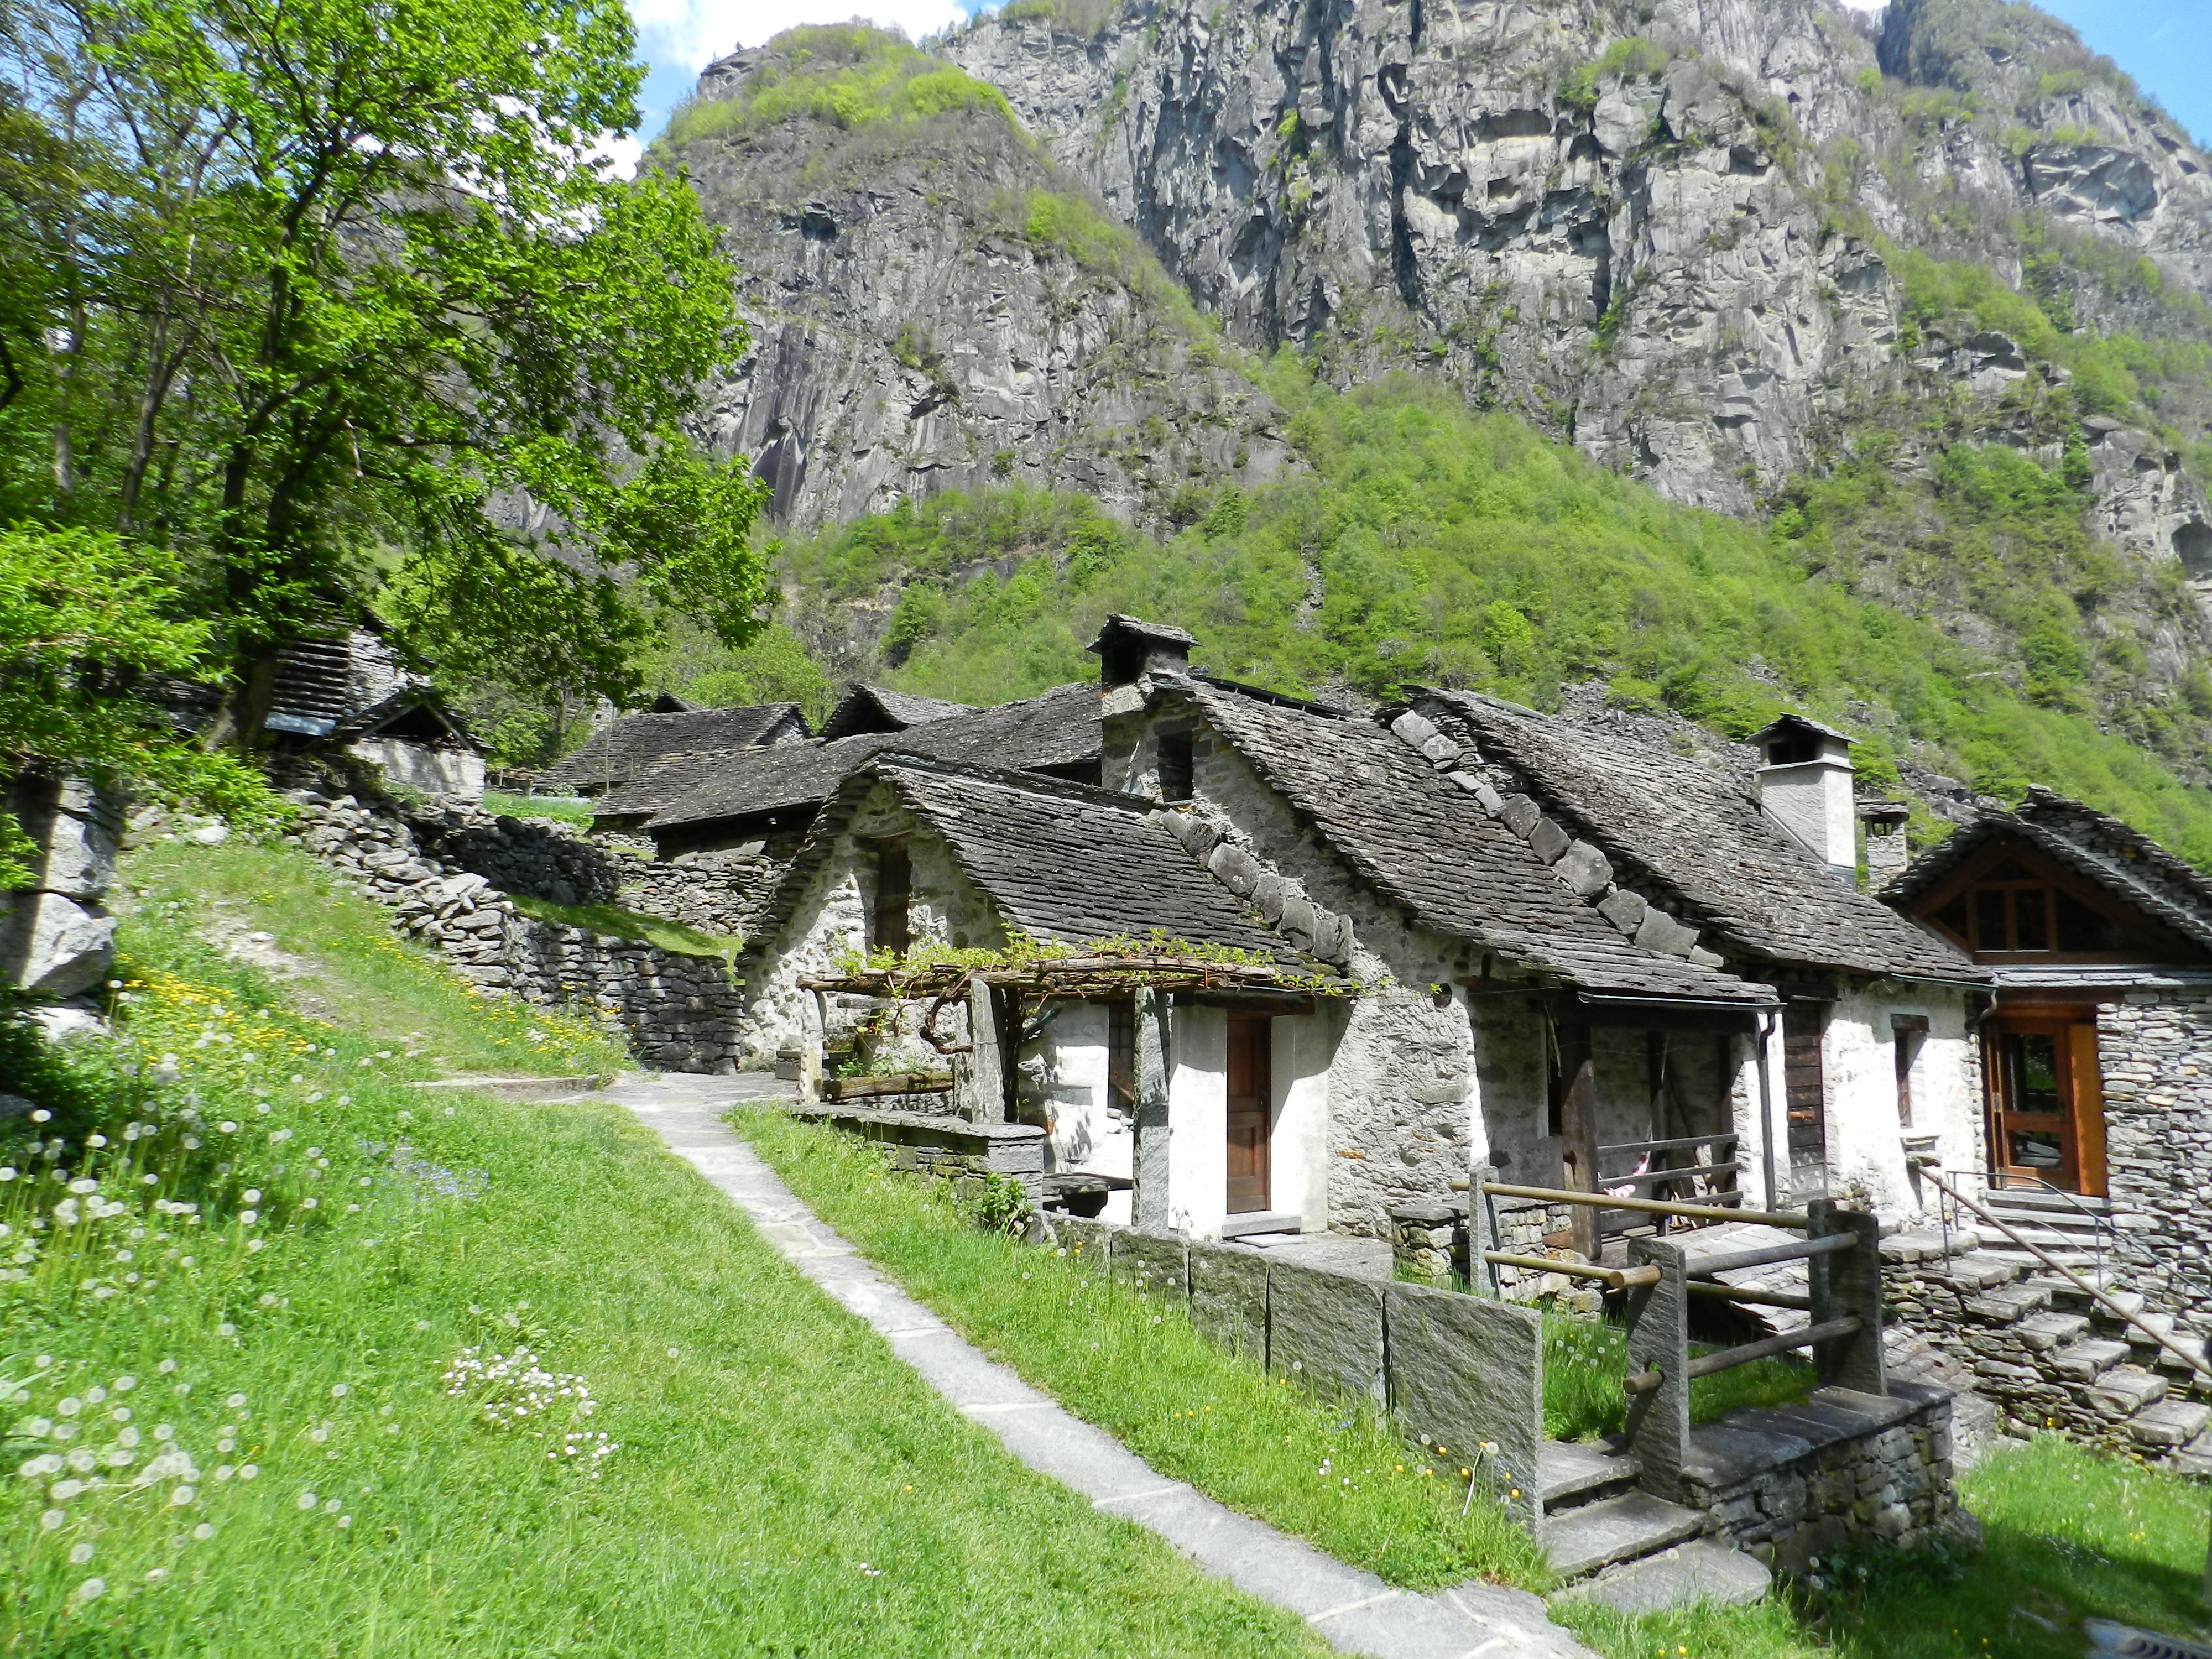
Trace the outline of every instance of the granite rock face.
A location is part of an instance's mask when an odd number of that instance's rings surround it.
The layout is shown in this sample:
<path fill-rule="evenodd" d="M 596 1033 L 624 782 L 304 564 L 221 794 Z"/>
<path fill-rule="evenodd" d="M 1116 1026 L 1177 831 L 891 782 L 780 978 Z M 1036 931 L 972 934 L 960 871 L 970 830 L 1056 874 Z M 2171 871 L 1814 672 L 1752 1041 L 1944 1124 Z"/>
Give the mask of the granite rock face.
<path fill-rule="evenodd" d="M 1285 464 L 1276 407 L 1225 362 L 1176 287 L 994 108 L 851 127 L 803 114 L 758 127 L 740 122 L 671 149 L 662 159 L 685 170 L 741 274 L 738 301 L 752 334 L 750 351 L 711 392 L 704 436 L 721 454 L 744 453 L 772 490 L 771 519 L 802 532 L 946 489 L 1018 483 L 1086 491 L 1126 518 L 1156 511 L 1188 477 L 1263 482 Z M 790 67 L 774 46 L 714 63 L 701 79 L 698 101 L 734 106 L 749 85 Z"/>
<path fill-rule="evenodd" d="M 1449 380 L 1477 404 L 1503 406 L 1677 499 L 1743 514 L 1779 478 L 1817 459 L 1824 437 L 1869 399 L 1964 396 L 1985 426 L 2011 427 L 2021 384 L 2063 380 L 2002 336 L 1921 337 L 1904 327 L 1904 293 L 1875 238 L 2022 272 L 2010 214 L 2033 211 L 2056 237 L 2106 241 L 2200 294 L 2211 285 L 2212 174 L 2184 132 L 2113 78 L 2055 21 L 1987 0 L 1899 0 L 1881 28 L 1828 0 L 1660 0 L 1632 9 L 1589 0 L 1540 9 L 1504 3 L 1439 8 L 1366 0 L 1204 9 L 1133 0 L 1081 33 L 1038 16 L 983 21 L 941 50 L 997 88 L 1061 167 L 1084 179 L 1240 343 L 1304 347 L 1339 383 L 1403 367 Z M 2212 556 L 2205 503 L 2161 449 L 2147 465 L 2099 464 L 2100 524 L 2134 552 Z M 1931 240 L 1937 209 L 1974 216 L 1992 246 L 1946 246 Z M 2139 324 L 2125 302 L 2084 286 L 2078 307 L 2106 327 Z"/>
<path fill-rule="evenodd" d="M 0 896 L 0 981 L 38 997 L 66 998 L 88 991 L 106 977 L 114 959 L 114 923 L 102 902 L 113 877 L 123 829 L 119 805 L 111 795 L 87 779 L 28 773 L 0 787 L 0 801 L 40 849 L 33 885 Z"/>

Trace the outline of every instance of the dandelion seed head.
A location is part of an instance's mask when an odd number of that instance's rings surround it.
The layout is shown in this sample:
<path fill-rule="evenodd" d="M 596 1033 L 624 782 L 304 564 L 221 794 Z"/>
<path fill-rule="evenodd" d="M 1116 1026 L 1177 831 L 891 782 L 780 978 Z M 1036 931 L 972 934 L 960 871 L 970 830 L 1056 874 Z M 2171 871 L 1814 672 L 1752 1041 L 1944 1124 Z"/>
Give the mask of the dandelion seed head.
<path fill-rule="evenodd" d="M 216 1529 L 211 1523 L 201 1522 L 192 1529 L 191 1537 L 199 1541 L 206 1541 L 213 1538 Z"/>
<path fill-rule="evenodd" d="M 315 1508 L 319 1501 L 318 1496 L 312 1491 L 303 1491 L 295 1500 L 296 1508 L 303 1511 Z"/>
<path fill-rule="evenodd" d="M 58 1529 L 67 1522 L 68 1516 L 65 1510 L 57 1508 L 47 1510 L 41 1514 L 40 1522 L 41 1528 L 47 1531 Z"/>
<path fill-rule="evenodd" d="M 106 1587 L 104 1580 L 97 1576 L 87 1579 L 79 1586 L 76 1593 L 77 1599 L 86 1601 L 95 1599 L 105 1592 Z"/>

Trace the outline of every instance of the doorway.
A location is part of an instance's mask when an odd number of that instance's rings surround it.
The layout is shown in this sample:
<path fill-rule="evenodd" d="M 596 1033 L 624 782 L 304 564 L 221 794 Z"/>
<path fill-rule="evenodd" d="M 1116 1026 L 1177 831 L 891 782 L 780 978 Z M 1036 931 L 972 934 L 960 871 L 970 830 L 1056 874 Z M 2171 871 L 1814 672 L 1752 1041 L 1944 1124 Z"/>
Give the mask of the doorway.
<path fill-rule="evenodd" d="M 1227 1155 L 1226 1211 L 1232 1215 L 1267 1211 L 1270 1204 L 1270 1137 L 1272 1112 L 1271 1020 L 1267 1016 L 1231 1012 L 1227 1024 Z"/>
<path fill-rule="evenodd" d="M 2047 1186 L 2095 1197 L 2105 1194 L 2105 1143 L 2094 1018 L 2052 1015 L 2005 1015 L 1994 1021 L 1988 1040 L 1991 1165 L 2000 1185 Z"/>

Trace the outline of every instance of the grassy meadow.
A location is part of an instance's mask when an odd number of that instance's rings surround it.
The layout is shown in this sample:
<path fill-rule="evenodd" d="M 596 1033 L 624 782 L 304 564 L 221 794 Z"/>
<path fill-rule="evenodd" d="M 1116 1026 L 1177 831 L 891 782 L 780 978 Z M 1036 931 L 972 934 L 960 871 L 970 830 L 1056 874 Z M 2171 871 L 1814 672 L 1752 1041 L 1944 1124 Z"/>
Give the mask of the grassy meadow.
<path fill-rule="evenodd" d="M 8 1121 L 0 1141 L 0 1371 L 9 1478 L 0 1492 L 0 1653 L 99 1656 L 764 1655 L 1286 1655 L 1320 1651 L 1297 1622 L 1200 1577 L 1162 1544 L 1022 1468 L 778 1259 L 730 1206 L 618 1109 L 586 1100 L 532 1106 L 409 1087 L 448 1069 L 568 1073 L 617 1061 L 596 1030 L 474 999 L 298 854 L 231 844 L 165 844 L 131 859 L 113 1040 L 46 1049 L 7 1024 L 0 1069 L 48 1115 Z M 210 930 L 268 959 L 254 967 L 207 942 Z"/>

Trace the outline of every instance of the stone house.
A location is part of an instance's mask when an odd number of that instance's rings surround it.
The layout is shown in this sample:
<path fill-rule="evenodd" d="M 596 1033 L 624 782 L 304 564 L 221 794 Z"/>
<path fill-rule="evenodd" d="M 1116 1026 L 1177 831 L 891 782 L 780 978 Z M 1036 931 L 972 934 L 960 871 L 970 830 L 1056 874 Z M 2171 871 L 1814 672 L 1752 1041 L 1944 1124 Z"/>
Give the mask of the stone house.
<path fill-rule="evenodd" d="M 540 772 L 538 786 L 554 791 L 567 789 L 586 797 L 602 797 L 642 776 L 672 757 L 796 744 L 811 735 L 797 703 L 708 708 L 695 708 L 673 697 L 663 697 L 648 711 L 621 716 L 595 733 L 577 750 Z"/>
<path fill-rule="evenodd" d="M 1173 832 L 1154 803 L 1036 775 L 890 751 L 867 759 L 825 801 L 741 959 L 750 1063 L 761 1064 L 787 1046 L 858 1055 L 875 1073 L 945 1072 L 895 1098 L 992 1122 L 1030 1121 L 1047 1129 L 1048 1170 L 1103 1177 L 1113 1219 L 1142 1212 L 1188 1229 L 1218 1224 L 1224 1194 L 1241 1178 L 1231 1163 L 1250 1078 L 1253 1032 L 1328 1025 L 1322 1008 L 1349 984 L 1214 878 Z M 1327 1172 L 1316 1162 L 1285 1173 L 1293 1185 L 1319 1186 Z M 895 973 L 866 966 L 862 957 L 895 951 L 908 965 Z M 1291 1118 L 1318 1109 L 1291 1090 Z M 1018 940 L 1047 950 L 1025 960 Z"/>
<path fill-rule="evenodd" d="M 872 732 L 897 732 L 957 715 L 976 712 L 974 706 L 899 691 L 854 681 L 824 721 L 818 736 L 826 741 Z"/>
<path fill-rule="evenodd" d="M 2033 788 L 2015 811 L 1989 811 L 1907 868 L 1882 896 L 1984 965 L 1994 980 L 1995 1006 L 1978 1033 L 1986 1085 L 1974 1103 L 1985 1115 L 1990 1206 L 2039 1243 L 2087 1258 L 2100 1245 L 2118 1257 L 2124 1285 L 2170 1312 L 2212 1314 L 2212 1224 L 2206 1221 L 2212 1130 L 2212 881 L 2126 824 L 2046 789 Z"/>
<path fill-rule="evenodd" d="M 1782 1006 L 1762 1014 L 1759 1040 L 1765 1054 L 1733 1103 L 1739 1152 L 1771 1209 L 1821 1195 L 1850 1198 L 1895 1219 L 1923 1206 L 1909 1160 L 1935 1155 L 1955 1169 L 1978 1168 L 1981 1146 L 1979 1048 L 1972 1026 L 1987 999 L 1990 975 L 1953 943 L 1915 926 L 1855 885 L 1859 814 L 1848 737 L 1811 720 L 1788 716 L 1753 737 L 1761 761 L 1748 782 L 1699 761 L 1470 692 L 1417 693 L 1400 728 L 1424 739 L 1431 730 L 1459 750 L 1458 763 L 1504 799 L 1522 798 L 1604 859 L 1624 923 L 1636 915 L 1634 894 L 1698 933 L 1695 957 L 1776 988 Z M 1667 1138 L 1669 1103 L 1655 1090 L 1650 1137 Z"/>

